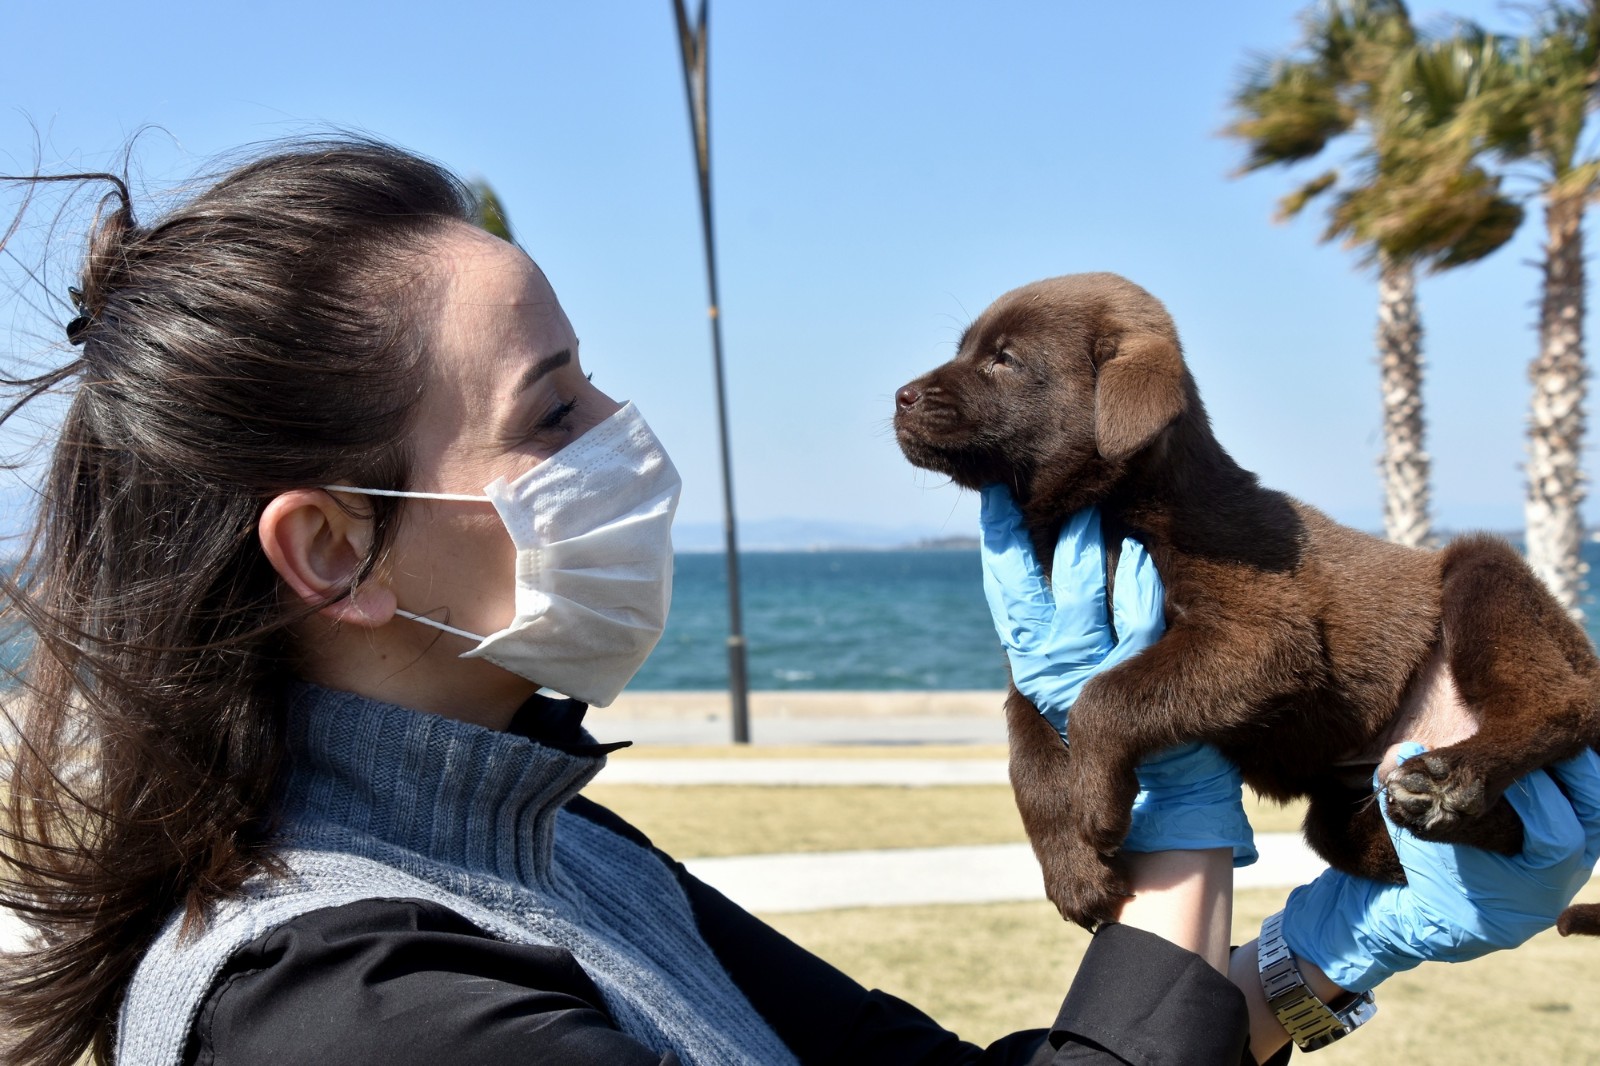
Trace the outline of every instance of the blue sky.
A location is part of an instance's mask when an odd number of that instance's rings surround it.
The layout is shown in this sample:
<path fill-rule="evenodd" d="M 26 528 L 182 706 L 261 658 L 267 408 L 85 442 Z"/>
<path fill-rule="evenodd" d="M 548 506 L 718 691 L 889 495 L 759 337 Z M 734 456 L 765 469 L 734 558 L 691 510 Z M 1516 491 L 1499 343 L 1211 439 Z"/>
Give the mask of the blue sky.
<path fill-rule="evenodd" d="M 870 524 L 935 535 L 970 532 L 976 499 L 904 463 L 888 427 L 897 386 L 950 356 L 962 327 L 998 294 L 1039 277 L 1102 268 L 1129 275 L 1170 305 L 1220 439 L 1264 480 L 1368 529 L 1380 523 L 1378 386 L 1373 354 L 1376 284 L 1345 249 L 1317 244 L 1318 218 L 1279 227 L 1269 221 L 1289 174 L 1229 178 L 1243 151 L 1217 134 L 1246 55 L 1292 42 L 1296 4 L 1240 0 L 1228 4 L 1146 3 L 718 0 L 711 22 L 714 175 L 737 501 L 741 517 Z M 526 248 L 547 270 L 582 339 L 584 362 L 605 389 L 637 402 L 672 452 L 686 480 L 680 523 L 718 522 L 720 505 L 702 254 L 685 107 L 669 0 L 505 4 L 330 3 L 109 5 L 91 0 L 71 7 L 29 3 L 8 11 L 8 59 L 0 69 L 0 171 L 115 166 L 131 139 L 135 185 L 156 197 L 245 144 L 336 126 L 363 129 L 494 183 Z M 1539 212 L 1492 261 L 1421 285 L 1437 522 L 1445 527 L 1520 527 L 1527 362 L 1535 349 Z M 12 297 L 0 311 L 9 360 L 37 349 L 38 322 Z M 69 222 L 51 244 L 60 290 L 76 250 Z M 1457 2 L 1448 12 L 1512 26 L 1491 2 Z M 1421 2 L 1419 22 L 1446 10 Z"/>

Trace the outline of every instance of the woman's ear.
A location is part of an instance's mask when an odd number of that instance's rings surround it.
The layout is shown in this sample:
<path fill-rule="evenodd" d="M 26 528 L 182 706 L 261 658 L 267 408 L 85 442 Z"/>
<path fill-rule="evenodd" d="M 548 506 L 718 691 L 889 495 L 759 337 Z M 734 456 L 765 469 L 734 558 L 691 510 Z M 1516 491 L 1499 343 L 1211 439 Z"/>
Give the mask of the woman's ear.
<path fill-rule="evenodd" d="M 392 590 L 371 576 L 357 584 L 358 573 L 372 543 L 371 521 L 350 514 L 323 489 L 298 489 L 282 493 L 269 502 L 258 521 L 258 536 L 264 553 L 290 591 L 308 605 L 324 604 L 318 613 L 336 621 L 369 628 L 383 626 L 393 619 L 398 602 Z M 348 590 L 349 594 L 334 602 L 328 602 Z"/>

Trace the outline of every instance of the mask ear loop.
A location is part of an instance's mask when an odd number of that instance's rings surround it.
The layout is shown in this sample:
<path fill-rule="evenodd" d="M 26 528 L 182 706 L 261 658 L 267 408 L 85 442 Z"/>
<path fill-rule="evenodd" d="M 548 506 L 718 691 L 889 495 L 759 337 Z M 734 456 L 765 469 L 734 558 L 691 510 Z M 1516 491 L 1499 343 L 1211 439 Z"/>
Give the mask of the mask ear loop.
<path fill-rule="evenodd" d="M 325 491 L 338 491 L 358 494 L 391 497 L 428 499 L 469 502 L 492 502 L 490 497 L 480 494 L 435 493 L 379 489 L 338 485 L 325 485 L 320 487 Z"/>
<path fill-rule="evenodd" d="M 395 613 L 403 617 L 422 624 L 427 625 L 445 632 L 465 638 L 481 644 L 487 637 L 464 630 L 433 619 L 424 615 L 413 613 L 397 607 Z"/>
<path fill-rule="evenodd" d="M 336 485 L 324 485 L 322 490 L 346 492 L 363 495 L 371 495 L 402 498 L 413 498 L 469 502 L 492 502 L 490 497 L 476 494 L 432 493 Z M 394 612 L 402 617 L 481 644 L 487 637 L 440 622 L 424 615 L 411 612 L 397 607 Z"/>

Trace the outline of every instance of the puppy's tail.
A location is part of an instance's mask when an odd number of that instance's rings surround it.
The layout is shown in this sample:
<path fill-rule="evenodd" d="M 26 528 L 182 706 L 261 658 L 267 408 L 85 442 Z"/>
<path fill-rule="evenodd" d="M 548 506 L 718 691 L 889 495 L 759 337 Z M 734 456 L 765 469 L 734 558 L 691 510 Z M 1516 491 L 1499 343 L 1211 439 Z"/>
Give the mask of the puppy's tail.
<path fill-rule="evenodd" d="M 1557 929 L 1561 936 L 1580 935 L 1600 935 L 1600 904 L 1577 904 L 1569 907 L 1560 914 L 1557 923 Z"/>

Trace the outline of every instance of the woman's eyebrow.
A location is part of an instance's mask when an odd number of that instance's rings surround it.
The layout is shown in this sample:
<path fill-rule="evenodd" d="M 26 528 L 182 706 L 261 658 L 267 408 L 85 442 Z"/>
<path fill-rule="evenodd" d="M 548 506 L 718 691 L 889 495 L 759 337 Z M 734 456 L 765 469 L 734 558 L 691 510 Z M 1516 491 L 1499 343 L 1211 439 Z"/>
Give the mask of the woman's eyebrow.
<path fill-rule="evenodd" d="M 531 386 L 543 376 L 569 363 L 572 358 L 571 348 L 564 348 L 539 360 L 522 374 L 517 383 L 514 394 L 519 394 Z"/>

